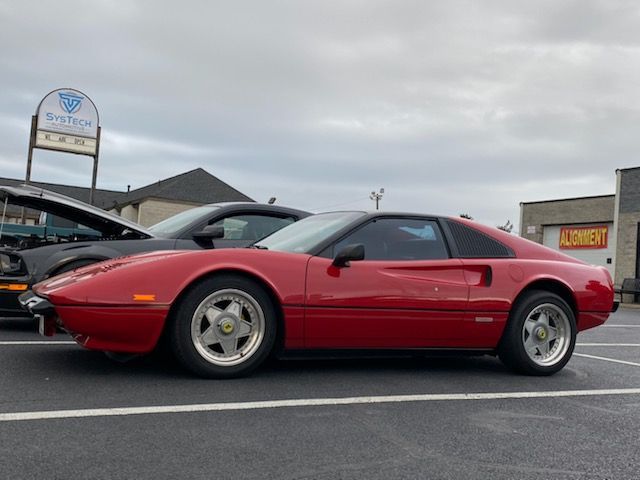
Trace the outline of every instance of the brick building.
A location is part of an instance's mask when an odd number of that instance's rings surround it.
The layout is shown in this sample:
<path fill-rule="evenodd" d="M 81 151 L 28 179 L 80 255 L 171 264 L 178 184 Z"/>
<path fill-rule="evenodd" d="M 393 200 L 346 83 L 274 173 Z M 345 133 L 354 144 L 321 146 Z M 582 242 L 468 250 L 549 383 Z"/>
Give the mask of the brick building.
<path fill-rule="evenodd" d="M 624 278 L 640 278 L 640 167 L 616 170 L 616 193 L 611 195 L 596 196 L 520 203 L 520 236 L 545 245 L 595 265 L 602 265 L 609 269 L 614 278 L 616 284 L 621 284 Z"/>
<path fill-rule="evenodd" d="M 184 210 L 197 206 L 210 203 L 237 201 L 253 201 L 252 199 L 201 168 L 192 170 L 131 191 L 120 191 L 96 189 L 94 196 L 94 205 L 117 214 L 147 227 Z M 88 203 L 90 189 L 88 188 L 41 182 L 31 182 L 32 185 L 56 192 Z M 18 222 L 22 213 L 20 208 L 8 205 L 5 222 Z M 16 186 L 23 184 L 24 180 L 0 178 L 0 185 Z M 39 211 L 27 210 L 27 223 L 33 224 L 38 221 Z"/>

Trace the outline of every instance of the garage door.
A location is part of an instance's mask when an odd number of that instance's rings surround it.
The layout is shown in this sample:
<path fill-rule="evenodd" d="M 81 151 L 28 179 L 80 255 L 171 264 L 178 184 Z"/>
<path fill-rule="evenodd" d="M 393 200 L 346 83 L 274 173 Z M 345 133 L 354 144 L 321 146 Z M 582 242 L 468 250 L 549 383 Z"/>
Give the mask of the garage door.
<path fill-rule="evenodd" d="M 613 276 L 615 248 L 616 241 L 613 223 L 593 224 L 548 225 L 543 227 L 543 241 L 544 245 L 591 264 L 605 266 Z"/>

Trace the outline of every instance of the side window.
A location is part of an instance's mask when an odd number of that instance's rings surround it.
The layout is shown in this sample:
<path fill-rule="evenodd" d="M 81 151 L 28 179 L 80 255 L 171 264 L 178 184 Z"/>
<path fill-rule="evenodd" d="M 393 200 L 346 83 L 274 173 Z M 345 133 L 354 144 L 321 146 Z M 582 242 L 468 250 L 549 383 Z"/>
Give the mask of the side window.
<path fill-rule="evenodd" d="M 457 256 L 464 258 L 506 258 L 515 257 L 515 253 L 508 247 L 487 235 L 472 228 L 454 221 L 449 220 L 445 221 L 454 237 L 457 250 Z"/>
<path fill-rule="evenodd" d="M 441 232 L 436 222 L 430 220 L 391 218 L 374 220 L 342 239 L 334 245 L 333 256 L 344 247 L 351 244 L 363 244 L 365 249 L 365 260 L 418 260 L 445 259 L 449 257 Z"/>
<path fill-rule="evenodd" d="M 223 239 L 230 240 L 245 240 L 256 241 L 296 221 L 293 217 L 287 217 L 283 218 L 274 216 L 251 214 L 242 215 L 230 216 L 216 222 L 213 225 L 224 227 L 225 233 Z"/>
<path fill-rule="evenodd" d="M 66 218 L 53 215 L 49 214 L 49 224 L 54 227 L 67 228 L 71 229 L 77 227 L 77 223 L 73 221 Z"/>

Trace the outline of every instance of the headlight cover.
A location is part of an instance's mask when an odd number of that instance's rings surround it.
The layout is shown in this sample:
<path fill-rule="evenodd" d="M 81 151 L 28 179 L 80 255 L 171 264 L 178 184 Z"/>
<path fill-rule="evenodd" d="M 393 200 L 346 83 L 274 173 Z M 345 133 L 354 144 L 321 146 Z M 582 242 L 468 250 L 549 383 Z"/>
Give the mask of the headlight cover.
<path fill-rule="evenodd" d="M 22 257 L 18 254 L 4 251 L 0 251 L 0 275 L 22 276 L 28 273 Z"/>

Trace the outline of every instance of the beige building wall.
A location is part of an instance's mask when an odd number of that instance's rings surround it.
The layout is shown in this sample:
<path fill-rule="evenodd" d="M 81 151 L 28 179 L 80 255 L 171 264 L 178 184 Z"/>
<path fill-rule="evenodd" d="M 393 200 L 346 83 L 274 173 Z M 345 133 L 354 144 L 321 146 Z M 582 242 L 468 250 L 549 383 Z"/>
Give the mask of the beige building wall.
<path fill-rule="evenodd" d="M 614 218 L 615 195 L 607 195 L 605 196 L 588 197 L 527 203 L 520 203 L 521 213 L 520 236 L 541 244 L 543 243 L 544 225 L 583 224 L 613 222 Z M 527 233 L 533 229 L 536 233 Z"/>
<path fill-rule="evenodd" d="M 630 168 L 616 171 L 617 177 L 617 230 L 618 240 L 617 245 L 615 283 L 621 285 L 625 278 L 635 278 L 637 272 L 636 267 L 637 259 L 638 235 L 640 223 L 640 168 Z"/>
<path fill-rule="evenodd" d="M 139 205 L 139 217 L 137 221 L 140 224 L 145 227 L 151 226 L 171 216 L 189 209 L 199 206 L 199 204 L 192 204 L 181 202 L 172 202 L 153 199 L 148 199 L 143 201 Z"/>
<path fill-rule="evenodd" d="M 122 208 L 119 215 L 126 219 L 134 222 L 139 223 L 138 218 L 138 209 L 137 205 L 130 204 Z"/>
<path fill-rule="evenodd" d="M 640 212 L 634 213 L 620 213 L 618 219 L 617 231 L 618 239 L 617 243 L 615 276 L 614 283 L 621 285 L 625 278 L 635 278 L 636 272 L 637 239 L 638 225 L 640 222 Z"/>

